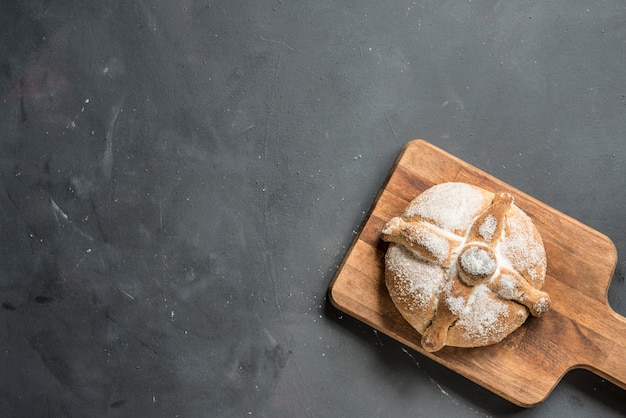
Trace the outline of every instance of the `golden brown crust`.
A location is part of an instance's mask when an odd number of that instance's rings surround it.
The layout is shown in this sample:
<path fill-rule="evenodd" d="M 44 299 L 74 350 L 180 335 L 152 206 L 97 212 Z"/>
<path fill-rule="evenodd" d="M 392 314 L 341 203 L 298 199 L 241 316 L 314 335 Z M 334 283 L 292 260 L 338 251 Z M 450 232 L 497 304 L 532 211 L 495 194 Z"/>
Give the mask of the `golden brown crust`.
<path fill-rule="evenodd" d="M 461 347 L 475 347 L 489 345 L 499 342 L 522 325 L 528 317 L 528 312 L 523 306 L 511 301 L 504 300 L 489 292 L 485 292 L 484 296 L 490 303 L 499 305 L 496 309 L 499 314 L 491 325 L 491 331 L 488 333 L 477 332 L 468 321 L 466 322 L 457 321 L 448 331 L 446 345 Z M 473 307 L 471 312 L 467 316 L 481 316 L 480 307 Z"/>
<path fill-rule="evenodd" d="M 429 263 L 424 263 L 415 255 L 399 244 L 391 243 L 386 254 L 386 266 L 385 273 L 386 285 L 396 306 L 405 319 L 419 332 L 423 333 L 434 315 L 437 296 L 445 281 L 444 271 Z M 428 282 L 416 280 L 418 275 L 429 278 Z"/>
<path fill-rule="evenodd" d="M 541 315 L 549 307 L 549 296 L 539 290 L 543 284 L 546 267 L 545 251 L 539 233 L 528 216 L 515 205 L 509 194 L 495 194 L 465 183 L 444 183 L 427 190 L 411 202 L 403 215 L 390 221 L 383 229 L 381 237 L 390 243 L 385 259 L 385 281 L 391 297 L 400 313 L 423 336 L 422 345 L 427 351 L 436 351 L 445 345 L 464 347 L 475 347 L 497 343 L 519 327 L 526 319 L 530 311 L 535 316 Z"/>

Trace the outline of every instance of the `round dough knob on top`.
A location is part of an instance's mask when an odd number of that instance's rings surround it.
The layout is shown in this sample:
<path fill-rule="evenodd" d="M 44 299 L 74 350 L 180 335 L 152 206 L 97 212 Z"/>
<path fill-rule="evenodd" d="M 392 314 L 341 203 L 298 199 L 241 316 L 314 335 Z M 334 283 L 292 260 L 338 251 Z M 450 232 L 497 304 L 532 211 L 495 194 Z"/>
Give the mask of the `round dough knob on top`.
<path fill-rule="evenodd" d="M 426 190 L 411 202 L 402 216 L 391 219 L 382 230 L 382 239 L 390 243 L 385 258 L 385 281 L 393 302 L 402 315 L 422 336 L 422 347 L 432 353 L 446 345 L 460 347 L 479 347 L 499 342 L 525 322 L 529 313 L 538 317 L 549 309 L 549 296 L 540 290 L 544 282 L 546 271 L 546 254 L 540 235 L 530 218 L 513 203 L 513 197 L 507 193 L 493 193 L 465 183 L 452 182 L 436 185 Z"/>

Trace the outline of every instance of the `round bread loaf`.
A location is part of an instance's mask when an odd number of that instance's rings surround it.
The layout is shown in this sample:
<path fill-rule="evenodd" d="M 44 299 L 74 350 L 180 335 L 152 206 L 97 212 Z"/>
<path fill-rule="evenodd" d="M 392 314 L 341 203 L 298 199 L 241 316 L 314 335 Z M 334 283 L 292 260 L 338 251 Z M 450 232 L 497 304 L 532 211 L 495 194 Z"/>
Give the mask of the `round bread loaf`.
<path fill-rule="evenodd" d="M 465 183 L 453 182 L 439 184 L 426 190 L 411 202 L 402 216 L 391 219 L 381 231 L 381 238 L 390 243 L 385 258 L 385 282 L 394 304 L 402 315 L 422 336 L 422 347 L 431 352 L 439 350 L 445 345 L 460 347 L 479 347 L 499 342 L 525 322 L 529 313 L 538 317 L 549 309 L 549 296 L 540 290 L 544 282 L 546 270 L 546 254 L 540 235 L 530 218 L 514 204 L 512 196 L 506 193 L 493 193 Z"/>

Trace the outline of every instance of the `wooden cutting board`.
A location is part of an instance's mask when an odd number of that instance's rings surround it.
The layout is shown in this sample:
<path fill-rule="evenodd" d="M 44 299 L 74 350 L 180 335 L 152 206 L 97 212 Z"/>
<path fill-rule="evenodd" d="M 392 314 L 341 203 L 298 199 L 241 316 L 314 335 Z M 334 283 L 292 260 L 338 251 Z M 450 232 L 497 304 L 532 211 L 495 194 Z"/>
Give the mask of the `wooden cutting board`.
<path fill-rule="evenodd" d="M 613 311 L 608 305 L 607 292 L 617 260 L 616 248 L 609 238 L 476 168 L 422 140 L 415 140 L 408 143 L 402 151 L 385 185 L 379 194 L 363 227 L 346 255 L 329 289 L 330 299 L 336 307 L 519 406 L 531 407 L 545 400 L 565 373 L 574 368 L 585 368 L 626 389 L 626 319 Z M 426 352 L 420 345 L 421 336 L 406 322 L 393 305 L 384 283 L 384 256 L 387 246 L 379 237 L 381 229 L 388 220 L 401 214 L 413 198 L 432 185 L 449 181 L 459 181 L 475 185 L 494 192 L 505 191 L 513 194 L 516 204 L 532 218 L 543 238 L 548 260 L 547 276 L 544 289 L 552 299 L 551 310 L 539 318 L 530 317 L 523 326 L 498 344 L 477 348 L 462 348 L 446 347 L 435 353 Z"/>

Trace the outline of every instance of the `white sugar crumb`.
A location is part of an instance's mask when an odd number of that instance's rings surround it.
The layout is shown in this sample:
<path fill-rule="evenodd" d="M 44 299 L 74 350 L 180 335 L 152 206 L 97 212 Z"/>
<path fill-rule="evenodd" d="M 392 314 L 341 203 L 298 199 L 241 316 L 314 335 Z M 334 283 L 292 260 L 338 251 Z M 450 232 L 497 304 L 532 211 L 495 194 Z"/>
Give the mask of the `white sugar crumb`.
<path fill-rule="evenodd" d="M 447 305 L 451 312 L 455 315 L 460 316 L 467 303 L 466 299 L 460 296 L 453 296 L 448 294 L 445 299 Z"/>
<path fill-rule="evenodd" d="M 444 281 L 444 272 L 442 268 L 434 264 L 425 262 L 409 251 L 402 246 L 398 245 L 390 246 L 387 255 L 387 268 L 396 275 L 398 279 L 396 283 L 396 295 L 407 300 L 411 300 L 410 306 L 416 310 L 429 304 L 439 293 Z"/>
<path fill-rule="evenodd" d="M 450 244 L 447 239 L 423 228 L 411 228 L 409 235 L 410 240 L 419 245 L 424 247 L 441 263 L 449 256 L 450 250 Z"/>
<path fill-rule="evenodd" d="M 464 183 L 443 183 L 432 187 L 424 192 L 413 201 L 406 212 L 407 217 L 418 215 L 430 220 L 440 227 L 448 231 L 466 231 L 471 225 L 475 216 L 483 207 L 483 197 L 480 191 Z"/>
<path fill-rule="evenodd" d="M 490 242 L 493 238 L 495 231 L 497 227 L 497 220 L 494 215 L 489 215 L 485 217 L 482 223 L 479 227 L 478 231 L 480 235 L 485 241 Z"/>
<path fill-rule="evenodd" d="M 518 299 L 521 297 L 521 293 L 517 288 L 516 284 L 516 280 L 514 276 L 510 274 L 503 274 L 500 278 L 498 286 L 498 295 L 505 299 Z"/>
<path fill-rule="evenodd" d="M 397 228 L 401 225 L 402 221 L 402 219 L 398 217 L 393 217 L 390 221 L 386 223 L 381 232 L 384 234 L 388 235 L 392 234 L 393 230 Z"/>
<path fill-rule="evenodd" d="M 472 275 L 479 276 L 485 276 L 493 273 L 497 266 L 496 261 L 489 252 L 482 248 L 478 247 L 471 247 L 463 252 L 460 258 L 461 265 L 464 271 Z"/>
<path fill-rule="evenodd" d="M 504 317 L 508 317 L 508 308 L 505 303 L 495 298 L 489 296 L 489 290 L 483 285 L 479 285 L 476 289 L 466 308 L 462 317 L 457 321 L 457 325 L 465 329 L 467 335 L 471 338 L 486 338 L 497 325 L 498 320 Z"/>
<path fill-rule="evenodd" d="M 547 298 L 540 298 L 534 307 L 534 310 L 540 315 L 544 313 L 548 310 L 549 304 L 549 299 Z"/>

